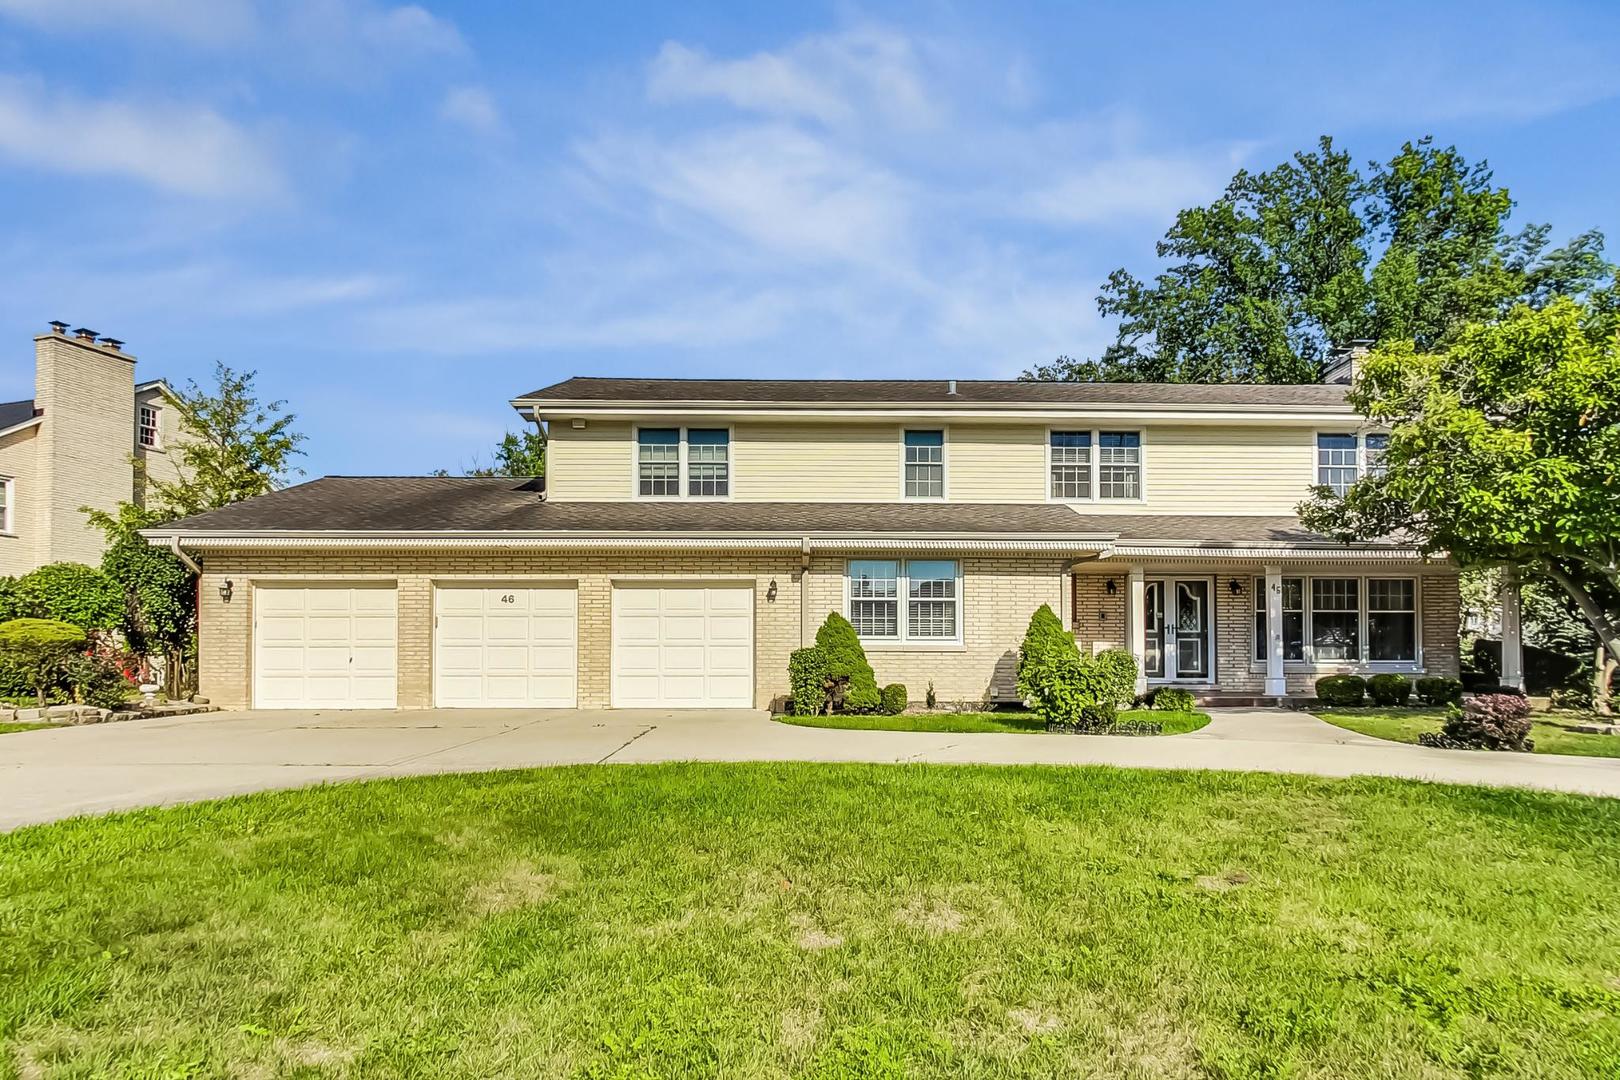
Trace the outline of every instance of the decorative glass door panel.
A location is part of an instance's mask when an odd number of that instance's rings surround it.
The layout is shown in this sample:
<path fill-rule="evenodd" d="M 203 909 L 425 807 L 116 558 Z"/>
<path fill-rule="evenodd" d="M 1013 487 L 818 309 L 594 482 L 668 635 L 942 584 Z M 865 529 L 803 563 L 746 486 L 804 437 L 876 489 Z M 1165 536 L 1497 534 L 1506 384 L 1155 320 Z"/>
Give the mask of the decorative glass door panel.
<path fill-rule="evenodd" d="M 1205 580 L 1177 580 L 1175 585 L 1176 679 L 1207 679 L 1209 675 L 1208 663 L 1209 641 L 1209 582 Z"/>
<path fill-rule="evenodd" d="M 1160 581 L 1147 581 L 1145 585 L 1144 608 L 1144 663 L 1145 675 L 1150 678 L 1163 678 L 1165 674 L 1164 627 L 1164 583 Z"/>

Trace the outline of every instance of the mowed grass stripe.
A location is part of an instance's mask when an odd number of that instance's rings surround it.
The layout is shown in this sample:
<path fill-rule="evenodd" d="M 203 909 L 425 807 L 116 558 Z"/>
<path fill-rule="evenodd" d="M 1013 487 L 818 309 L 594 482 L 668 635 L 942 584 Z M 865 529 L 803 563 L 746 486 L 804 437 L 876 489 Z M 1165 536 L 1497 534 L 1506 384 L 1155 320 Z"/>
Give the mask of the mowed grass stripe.
<path fill-rule="evenodd" d="M 349 1075 L 616 1076 L 1594 1076 L 1620 1066 L 1620 945 L 1611 920 L 1620 864 L 1620 801 L 1383 781 L 1077 768 L 793 765 L 576 768 L 346 785 L 30 828 L 0 838 L 0 1033 L 6 1066 L 21 1076 Z"/>

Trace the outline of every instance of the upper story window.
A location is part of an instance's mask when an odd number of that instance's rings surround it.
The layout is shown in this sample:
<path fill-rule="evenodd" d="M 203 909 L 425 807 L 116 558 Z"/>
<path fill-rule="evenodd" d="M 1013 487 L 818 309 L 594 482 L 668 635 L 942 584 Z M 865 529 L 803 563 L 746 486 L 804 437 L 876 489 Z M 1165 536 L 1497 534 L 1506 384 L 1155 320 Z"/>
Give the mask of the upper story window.
<path fill-rule="evenodd" d="M 1052 430 L 1049 434 L 1049 497 L 1055 501 L 1141 500 L 1143 491 L 1142 435 L 1136 431 Z"/>
<path fill-rule="evenodd" d="M 1091 475 L 1092 467 L 1091 435 L 1089 431 L 1053 431 L 1050 435 L 1050 490 L 1052 499 L 1069 500 L 1090 500 L 1092 491 Z"/>
<path fill-rule="evenodd" d="M 13 518 L 15 496 L 14 487 L 14 480 L 6 477 L 0 477 L 0 532 L 7 533 L 15 533 Z"/>
<path fill-rule="evenodd" d="M 641 428 L 637 432 L 638 494 L 647 497 L 677 497 L 680 492 L 680 430 L 675 428 Z"/>
<path fill-rule="evenodd" d="M 709 498 L 726 498 L 730 496 L 729 428 L 652 428 L 637 428 L 636 437 L 636 492 L 638 496 L 650 498 L 680 498 L 684 492 L 688 497 Z"/>
<path fill-rule="evenodd" d="M 719 497 L 729 495 L 729 431 L 725 429 L 689 429 L 687 433 L 688 475 L 688 494 L 695 496 Z"/>
<path fill-rule="evenodd" d="M 1351 433 L 1318 433 L 1317 438 L 1317 484 L 1331 488 L 1335 494 L 1342 497 L 1361 475 L 1381 475 L 1385 472 L 1384 457 L 1388 447 L 1389 437 L 1388 433 L 1371 433 L 1361 436 Z"/>
<path fill-rule="evenodd" d="M 940 430 L 906 430 L 904 434 L 904 494 L 906 498 L 924 498 L 941 499 L 945 497 L 944 460 L 944 432 Z"/>
<path fill-rule="evenodd" d="M 848 616 L 859 637 L 875 641 L 922 643 L 960 643 L 960 566 L 956 560 L 913 560 L 850 560 L 846 568 Z"/>
<path fill-rule="evenodd" d="M 148 405 L 140 405 L 138 409 L 138 443 L 141 447 L 154 448 L 159 447 L 160 421 L 160 413 L 158 408 Z"/>

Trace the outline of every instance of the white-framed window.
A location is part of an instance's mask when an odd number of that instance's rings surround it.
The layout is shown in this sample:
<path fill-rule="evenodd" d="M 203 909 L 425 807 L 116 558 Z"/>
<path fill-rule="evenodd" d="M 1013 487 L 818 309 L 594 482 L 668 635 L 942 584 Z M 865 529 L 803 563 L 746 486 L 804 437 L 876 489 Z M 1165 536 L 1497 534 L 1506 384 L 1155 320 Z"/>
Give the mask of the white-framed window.
<path fill-rule="evenodd" d="M 905 430 L 903 434 L 904 462 L 904 496 L 908 498 L 929 499 L 943 499 L 945 495 L 944 431 L 937 430 Z"/>
<path fill-rule="evenodd" d="M 1092 436 L 1090 431 L 1054 431 L 1049 432 L 1049 458 L 1050 496 L 1056 500 L 1090 500 L 1092 491 Z"/>
<path fill-rule="evenodd" d="M 1084 429 L 1053 429 L 1048 432 L 1048 496 L 1051 501 L 1139 501 L 1143 499 L 1143 436 L 1141 431 Z"/>
<path fill-rule="evenodd" d="M 635 469 L 633 491 L 637 497 L 653 499 L 704 498 L 725 499 L 730 497 L 730 428 L 636 427 L 635 432 Z"/>
<path fill-rule="evenodd" d="M 637 493 L 643 497 L 662 498 L 678 497 L 680 493 L 680 428 L 640 428 L 637 432 Z"/>
<path fill-rule="evenodd" d="M 1359 477 L 1366 475 L 1381 475 L 1385 469 L 1383 458 L 1388 446 L 1389 437 L 1387 433 L 1374 432 L 1359 436 L 1352 432 L 1318 432 L 1317 437 L 1317 485 L 1331 488 L 1341 498 Z"/>
<path fill-rule="evenodd" d="M 0 532 L 11 534 L 15 533 L 14 524 L 15 500 L 15 480 L 9 477 L 0 477 Z"/>
<path fill-rule="evenodd" d="M 1283 639 L 1285 663 L 1328 664 L 1364 661 L 1371 664 L 1413 664 L 1418 657 L 1417 579 L 1409 577 L 1312 577 L 1282 577 Z M 1264 578 L 1255 578 L 1253 660 L 1258 664 L 1266 662 L 1269 639 Z"/>
<path fill-rule="evenodd" d="M 157 448 L 160 444 L 160 411 L 156 406 L 142 404 L 138 409 L 138 443 L 141 447 L 150 448 Z"/>
<path fill-rule="evenodd" d="M 953 560 L 929 559 L 851 559 L 846 566 L 846 593 L 847 615 L 859 636 L 865 641 L 924 644 L 949 644 L 962 642 L 960 562 Z"/>
<path fill-rule="evenodd" d="M 723 497 L 729 495 L 729 448 L 730 434 L 728 429 L 695 429 L 688 429 L 686 437 L 688 461 L 687 465 L 688 493 L 693 496 L 708 497 Z"/>

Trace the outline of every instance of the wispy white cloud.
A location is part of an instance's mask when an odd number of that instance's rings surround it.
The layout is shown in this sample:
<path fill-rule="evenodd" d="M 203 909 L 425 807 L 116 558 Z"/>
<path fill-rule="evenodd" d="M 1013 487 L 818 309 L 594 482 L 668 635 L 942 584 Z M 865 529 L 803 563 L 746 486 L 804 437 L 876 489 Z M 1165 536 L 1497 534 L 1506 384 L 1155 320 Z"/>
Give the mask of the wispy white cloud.
<path fill-rule="evenodd" d="M 36 81 L 0 76 L 0 152 L 18 162 L 64 174 L 128 176 L 170 193 L 214 199 L 263 198 L 282 191 L 283 175 L 265 141 L 209 108 L 183 104 L 90 99 L 48 92 Z"/>
<path fill-rule="evenodd" d="M 251 0 L 0 0 L 0 14 L 52 32 L 79 33 L 95 30 L 147 30 L 199 45 L 217 47 L 248 40 L 259 30 L 258 6 Z"/>
<path fill-rule="evenodd" d="M 1095 161 L 1075 160 L 1056 175 L 1020 196 L 1008 208 L 1010 216 L 1022 217 L 1052 225 L 1067 226 L 1108 225 L 1123 221 L 1166 220 L 1182 207 L 1208 201 L 1225 186 L 1245 155 L 1243 147 L 1229 146 L 1203 154 L 1103 153 Z"/>
<path fill-rule="evenodd" d="M 499 109 L 490 93 L 483 86 L 468 86 L 451 87 L 441 101 L 439 113 L 442 118 L 475 134 L 486 136 L 498 135 L 505 131 L 505 126 Z"/>

